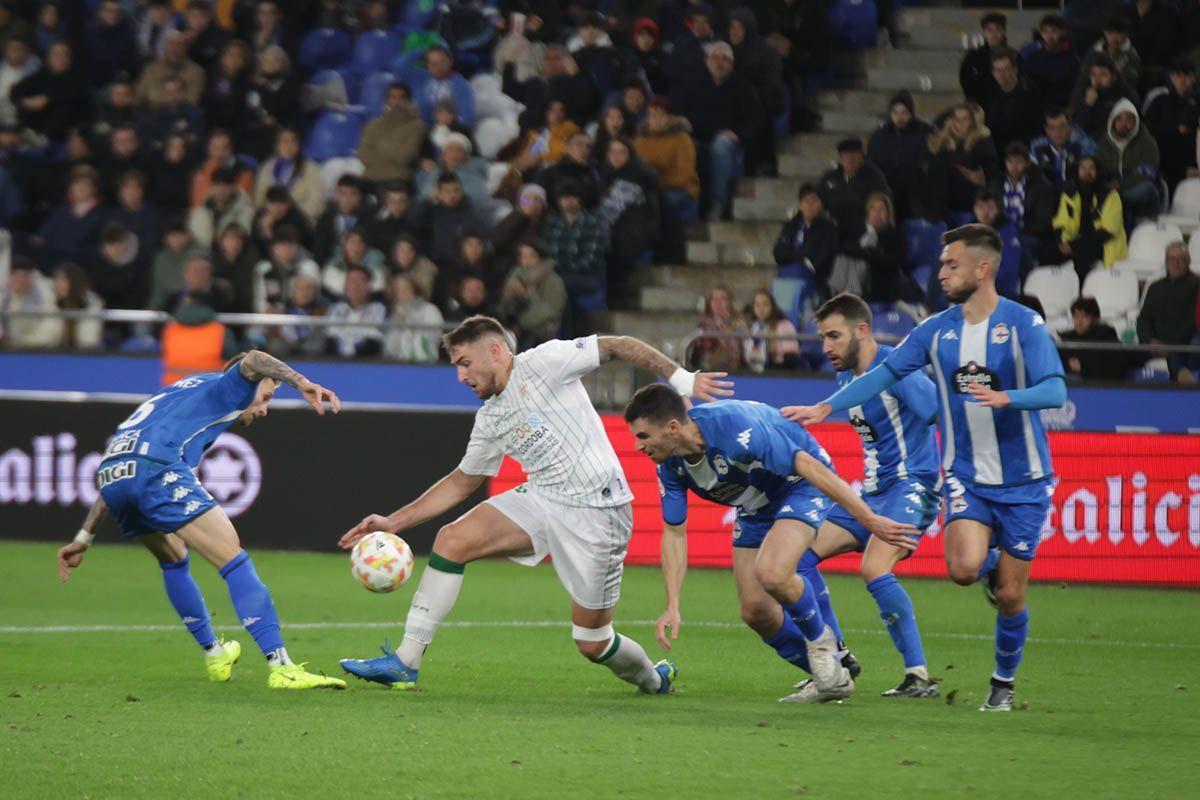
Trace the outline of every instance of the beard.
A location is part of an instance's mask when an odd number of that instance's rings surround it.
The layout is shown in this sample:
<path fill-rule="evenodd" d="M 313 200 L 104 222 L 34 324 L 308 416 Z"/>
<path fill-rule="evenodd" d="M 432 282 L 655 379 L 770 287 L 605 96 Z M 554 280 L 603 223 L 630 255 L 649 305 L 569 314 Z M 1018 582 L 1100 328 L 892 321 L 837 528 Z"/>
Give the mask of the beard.
<path fill-rule="evenodd" d="M 861 348 L 861 344 L 858 339 L 851 337 L 845 353 L 842 357 L 843 369 L 854 371 L 858 366 Z"/>
<path fill-rule="evenodd" d="M 978 287 L 975 285 L 961 287 L 954 291 L 946 291 L 947 298 L 952 302 L 957 304 L 961 304 L 967 301 L 973 294 Z"/>

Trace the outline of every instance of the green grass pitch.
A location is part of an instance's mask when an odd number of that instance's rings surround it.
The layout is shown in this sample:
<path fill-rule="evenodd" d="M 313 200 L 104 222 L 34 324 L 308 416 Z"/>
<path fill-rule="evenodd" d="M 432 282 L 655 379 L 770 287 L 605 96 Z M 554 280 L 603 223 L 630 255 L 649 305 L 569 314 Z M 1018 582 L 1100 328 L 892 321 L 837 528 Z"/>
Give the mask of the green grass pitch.
<path fill-rule="evenodd" d="M 1200 593 L 1035 585 L 1031 591 L 1032 632 L 1017 692 L 1021 710 L 1005 715 L 977 712 L 991 667 L 993 613 L 976 590 L 933 581 L 909 581 L 933 674 L 942 678 L 943 700 L 892 700 L 878 695 L 901 678 L 900 662 L 860 581 L 848 577 L 829 580 L 840 619 L 864 668 L 855 697 L 837 706 L 783 706 L 776 702 L 800 676 L 738 623 L 730 574 L 693 570 L 685 585 L 684 626 L 674 654 L 682 670 L 676 695 L 646 698 L 576 654 L 565 623 L 569 604 L 549 565 L 530 570 L 503 562 L 470 565 L 458 607 L 425 660 L 420 693 L 400 693 L 353 680 L 347 692 L 277 692 L 265 688 L 266 668 L 251 639 L 238 629 L 223 583 L 208 564 L 193 564 L 221 634 L 238 638 L 246 649 L 231 684 L 207 682 L 200 653 L 168 606 L 154 562 L 141 549 L 100 543 L 66 586 L 55 579 L 52 545 L 0 543 L 0 796 L 8 798 L 367 797 L 930 798 L 953 797 L 1194 797 L 1200 772 Z M 394 595 L 372 596 L 353 583 L 343 556 L 260 551 L 255 560 L 279 607 L 289 651 L 312 668 L 338 672 L 337 658 L 372 656 L 385 635 L 398 636 L 416 580 Z M 660 657 L 649 623 L 661 610 L 660 576 L 653 568 L 627 570 L 617 626 Z M 81 631 L 46 631 L 55 626 L 87 626 Z"/>

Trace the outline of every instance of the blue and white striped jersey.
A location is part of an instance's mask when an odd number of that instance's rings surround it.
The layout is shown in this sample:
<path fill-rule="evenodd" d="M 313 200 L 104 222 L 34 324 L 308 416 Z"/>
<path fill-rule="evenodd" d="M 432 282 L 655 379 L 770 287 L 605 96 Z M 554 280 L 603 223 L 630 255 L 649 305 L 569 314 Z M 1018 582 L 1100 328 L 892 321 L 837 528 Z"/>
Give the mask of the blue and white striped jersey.
<path fill-rule="evenodd" d="M 792 492 L 804 480 L 794 473 L 795 456 L 804 451 L 832 470 L 832 462 L 827 452 L 805 428 L 788 420 L 775 408 L 754 401 L 722 400 L 702 404 L 689 410 L 688 414 L 700 429 L 706 444 L 705 456 L 696 464 L 690 464 L 682 457 L 671 457 L 658 467 L 663 518 L 670 525 L 682 524 L 687 514 L 686 493 L 689 488 L 699 496 L 720 504 L 739 508 L 744 513 L 755 514 Z"/>
<path fill-rule="evenodd" d="M 974 325 L 966 323 L 959 305 L 924 320 L 883 362 L 896 378 L 903 378 L 928 364 L 932 365 L 940 410 L 938 417 L 942 447 L 942 467 L 947 475 L 984 485 L 1006 486 L 1044 479 L 1053 473 L 1046 434 L 1037 412 L 1009 408 L 989 409 L 971 400 L 965 389 L 971 383 L 980 383 L 997 391 L 1026 389 L 1064 372 L 1058 352 L 1041 316 L 1022 305 L 1002 297 L 990 318 Z"/>
<path fill-rule="evenodd" d="M 914 371 L 885 391 L 863 404 L 851 407 L 848 411 L 849 421 L 862 440 L 864 461 L 863 493 L 869 495 L 885 490 L 897 479 L 914 479 L 935 487 L 939 480 L 939 469 L 934 424 L 938 409 L 935 386 L 922 371 Z M 882 363 L 893 350 L 891 346 L 881 345 L 868 370 Z M 846 386 L 856 378 L 852 370 L 837 373 L 838 386 Z"/>

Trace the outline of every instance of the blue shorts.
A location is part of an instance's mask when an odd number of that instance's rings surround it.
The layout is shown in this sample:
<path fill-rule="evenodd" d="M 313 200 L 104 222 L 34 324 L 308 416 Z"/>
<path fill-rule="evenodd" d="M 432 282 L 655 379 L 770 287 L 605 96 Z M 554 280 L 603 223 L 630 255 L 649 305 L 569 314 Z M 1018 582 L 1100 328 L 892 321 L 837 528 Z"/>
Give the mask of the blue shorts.
<path fill-rule="evenodd" d="M 897 522 L 911 524 L 919 530 L 917 540 L 936 519 L 940 508 L 940 497 L 932 485 L 920 481 L 901 479 L 877 493 L 860 495 L 862 499 L 873 512 Z M 858 543 L 857 550 L 863 552 L 872 534 L 845 509 L 839 505 L 834 505 L 826 521 L 837 525 L 850 533 Z"/>
<path fill-rule="evenodd" d="M 788 495 L 751 514 L 738 514 L 733 533 L 733 547 L 759 548 L 774 523 L 780 519 L 793 519 L 809 525 L 816 531 L 824 521 L 832 504 L 820 491 L 806 482 L 798 483 Z"/>
<path fill-rule="evenodd" d="M 986 486 L 947 476 L 943 490 L 947 509 L 946 526 L 958 519 L 976 520 L 992 529 L 992 541 L 1013 557 L 1024 560 L 1033 560 L 1040 541 L 1041 534 L 1050 506 L 1055 486 L 1049 478 L 1019 485 L 1006 487 Z"/>
<path fill-rule="evenodd" d="M 103 461 L 98 471 L 97 481 L 101 495 L 109 510 L 119 523 L 125 538 L 156 532 L 174 532 L 217 505 L 216 501 L 201 485 L 193 470 L 182 462 L 170 464 L 144 458 L 118 458 Z"/>

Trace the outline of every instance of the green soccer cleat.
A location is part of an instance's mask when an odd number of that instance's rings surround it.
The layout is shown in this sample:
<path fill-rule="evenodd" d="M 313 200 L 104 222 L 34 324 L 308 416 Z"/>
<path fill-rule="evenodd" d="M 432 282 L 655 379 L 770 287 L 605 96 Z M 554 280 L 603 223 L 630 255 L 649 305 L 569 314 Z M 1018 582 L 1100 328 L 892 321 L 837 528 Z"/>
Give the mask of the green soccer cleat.
<path fill-rule="evenodd" d="M 270 668 L 268 679 L 268 687 L 274 689 L 314 689 L 321 688 L 344 689 L 348 686 L 344 680 L 320 674 L 309 673 L 304 669 L 305 663 L 283 665 Z"/>
<path fill-rule="evenodd" d="M 209 680 L 215 682 L 227 682 L 231 679 L 233 667 L 241 656 L 241 646 L 239 642 L 232 640 L 220 642 L 223 648 L 221 654 L 205 657 L 206 669 Z"/>

